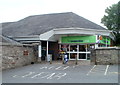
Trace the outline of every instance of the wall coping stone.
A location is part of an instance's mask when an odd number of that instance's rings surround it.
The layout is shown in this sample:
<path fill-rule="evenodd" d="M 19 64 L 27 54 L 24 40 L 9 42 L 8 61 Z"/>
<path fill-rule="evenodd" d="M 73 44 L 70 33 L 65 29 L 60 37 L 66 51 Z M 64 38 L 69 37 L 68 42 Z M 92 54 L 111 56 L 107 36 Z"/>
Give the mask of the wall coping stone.
<path fill-rule="evenodd" d="M 97 48 L 95 49 L 97 50 L 120 50 L 120 47 L 99 47 Z"/>
<path fill-rule="evenodd" d="M 0 46 L 31 46 L 29 47 L 34 46 L 36 45 L 28 44 L 19 44 L 7 43 L 0 43 Z"/>

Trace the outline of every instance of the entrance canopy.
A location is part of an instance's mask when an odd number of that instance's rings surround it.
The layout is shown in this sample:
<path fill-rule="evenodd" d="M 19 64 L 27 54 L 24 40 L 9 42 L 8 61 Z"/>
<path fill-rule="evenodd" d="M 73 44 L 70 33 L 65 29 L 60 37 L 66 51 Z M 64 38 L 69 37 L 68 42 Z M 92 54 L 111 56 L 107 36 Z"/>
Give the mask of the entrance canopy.
<path fill-rule="evenodd" d="M 25 36 L 11 37 L 18 41 L 24 43 L 40 43 L 40 41 L 60 41 L 61 37 L 68 36 L 87 36 L 85 35 L 92 36 L 99 35 L 106 36 L 112 39 L 113 40 L 114 40 L 114 36 L 112 32 L 113 31 L 105 30 L 99 30 L 93 29 L 79 28 L 61 28 L 57 29 L 58 28 L 54 29 L 53 29 L 42 34 L 38 35 L 31 36 L 33 35 L 29 36 Z"/>
<path fill-rule="evenodd" d="M 60 29 L 54 29 L 42 34 L 38 37 L 40 37 L 40 40 L 51 41 L 59 41 L 60 37 L 67 35 L 69 36 L 72 35 L 98 35 L 107 36 L 114 40 L 114 36 L 111 31 L 107 30 L 100 30 L 92 29 L 78 28 L 62 28 Z"/>

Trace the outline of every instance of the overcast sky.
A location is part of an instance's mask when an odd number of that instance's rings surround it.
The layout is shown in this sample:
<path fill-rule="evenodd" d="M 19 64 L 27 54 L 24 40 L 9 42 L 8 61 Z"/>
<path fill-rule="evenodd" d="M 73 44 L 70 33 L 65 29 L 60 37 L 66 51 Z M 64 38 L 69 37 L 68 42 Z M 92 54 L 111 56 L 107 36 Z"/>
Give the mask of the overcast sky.
<path fill-rule="evenodd" d="M 3 22 L 10 22 L 17 21 L 24 18 L 32 15 L 36 15 L 52 13 L 70 12 L 73 12 L 79 15 L 96 23 L 100 25 L 101 19 L 104 16 L 106 7 L 108 7 L 112 5 L 112 4 L 116 4 L 119 0 L 0 0 L 0 23 Z"/>

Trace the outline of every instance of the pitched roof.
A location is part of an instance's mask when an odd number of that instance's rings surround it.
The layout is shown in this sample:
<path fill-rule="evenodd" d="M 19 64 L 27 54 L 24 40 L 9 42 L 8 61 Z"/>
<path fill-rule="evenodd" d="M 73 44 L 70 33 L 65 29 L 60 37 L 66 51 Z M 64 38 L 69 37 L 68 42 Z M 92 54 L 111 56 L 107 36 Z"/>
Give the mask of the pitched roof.
<path fill-rule="evenodd" d="M 0 35 L 0 42 L 3 43 L 7 43 L 16 44 L 20 45 L 20 43 L 14 40 L 7 37 L 8 36 Z"/>
<path fill-rule="evenodd" d="M 4 35 L 9 36 L 23 36 L 34 35 L 38 35 L 48 31 L 55 28 L 67 28 L 74 27 L 85 28 L 102 30 L 106 30 L 106 29 L 86 19 L 74 13 L 70 12 L 65 12 L 67 13 L 60 13 L 48 14 L 40 15 L 30 16 L 19 21 L 12 23 L 9 24 L 7 23 L 6 27 L 4 22 L 3 30 L 2 30 Z"/>

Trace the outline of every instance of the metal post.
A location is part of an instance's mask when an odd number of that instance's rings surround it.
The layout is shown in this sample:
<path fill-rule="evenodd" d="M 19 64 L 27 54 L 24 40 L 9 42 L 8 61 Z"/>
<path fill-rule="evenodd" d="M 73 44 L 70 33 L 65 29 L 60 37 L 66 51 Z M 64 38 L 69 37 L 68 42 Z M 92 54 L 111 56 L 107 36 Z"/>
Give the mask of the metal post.
<path fill-rule="evenodd" d="M 88 45 L 86 44 L 85 48 L 86 46 L 86 60 L 88 59 L 87 56 L 88 58 L 87 53 L 88 49 L 87 48 Z"/>
<path fill-rule="evenodd" d="M 52 64 L 52 54 L 50 57 L 50 64 Z"/>
<path fill-rule="evenodd" d="M 98 44 L 95 44 L 95 50 L 98 46 Z"/>
<path fill-rule="evenodd" d="M 62 61 L 64 65 L 64 52 L 62 55 Z"/>
<path fill-rule="evenodd" d="M 46 56 L 48 60 L 48 42 L 47 40 L 47 44 L 46 55 Z"/>
<path fill-rule="evenodd" d="M 38 45 L 38 60 L 41 64 L 41 45 Z"/>
<path fill-rule="evenodd" d="M 76 66 L 78 64 L 77 59 L 77 55 L 75 56 L 76 58 L 76 64 L 75 62 Z"/>

